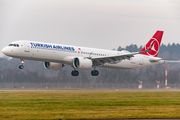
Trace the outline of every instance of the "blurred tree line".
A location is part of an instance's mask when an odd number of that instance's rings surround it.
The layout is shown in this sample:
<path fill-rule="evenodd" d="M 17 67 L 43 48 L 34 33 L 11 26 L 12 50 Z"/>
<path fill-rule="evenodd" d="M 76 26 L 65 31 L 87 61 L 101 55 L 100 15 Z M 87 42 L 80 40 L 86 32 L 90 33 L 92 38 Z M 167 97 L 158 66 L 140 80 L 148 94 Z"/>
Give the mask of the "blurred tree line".
<path fill-rule="evenodd" d="M 95 77 L 91 76 L 91 70 L 79 70 L 80 73 L 78 77 L 72 77 L 70 72 L 74 69 L 72 67 L 68 66 L 63 67 L 62 69 L 58 71 L 44 69 L 43 62 L 33 61 L 25 61 L 25 65 L 24 63 L 25 69 L 21 70 L 17 67 L 21 64 L 19 59 L 8 59 L 10 58 L 4 56 L 3 58 L 0 58 L 0 83 L 112 83 L 116 84 L 120 83 L 136 83 L 140 80 L 141 80 L 145 83 L 155 83 L 156 80 L 161 81 L 161 83 L 164 83 L 165 77 L 165 63 L 153 66 L 146 67 L 144 68 L 130 69 L 126 69 L 122 70 L 122 69 L 117 70 L 115 69 L 111 69 L 97 68 L 100 72 L 99 76 Z M 159 57 L 166 58 L 175 58 L 180 59 L 180 44 L 174 44 L 174 42 L 171 46 L 170 44 L 166 45 L 162 44 L 160 48 L 159 55 Z M 174 64 L 169 64 L 168 69 L 168 83 L 175 83 L 180 84 L 180 64 L 178 63 L 172 63 Z M 138 47 L 137 45 L 129 45 L 124 48 L 120 47 L 116 50 L 129 50 L 127 51 L 134 52 L 142 50 L 142 46 Z"/>
<path fill-rule="evenodd" d="M 173 43 L 172 45 L 168 44 L 169 45 L 162 44 L 160 47 L 159 53 L 158 57 L 161 57 L 166 58 L 164 57 L 169 58 L 171 57 L 176 58 L 180 58 L 180 45 L 178 42 L 177 44 Z M 124 48 L 123 49 L 120 45 L 117 50 L 119 51 L 124 50 L 131 51 L 129 52 L 134 52 L 141 51 L 143 47 L 143 46 L 138 47 L 138 46 L 134 44 L 130 44 L 132 45 L 127 46 Z"/>

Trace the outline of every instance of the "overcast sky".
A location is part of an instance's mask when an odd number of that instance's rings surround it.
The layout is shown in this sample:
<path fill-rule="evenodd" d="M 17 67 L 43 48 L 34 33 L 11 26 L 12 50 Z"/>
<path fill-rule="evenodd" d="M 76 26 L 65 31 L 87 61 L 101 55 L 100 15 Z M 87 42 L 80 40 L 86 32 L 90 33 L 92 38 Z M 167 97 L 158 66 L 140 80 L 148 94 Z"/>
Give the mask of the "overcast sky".
<path fill-rule="evenodd" d="M 143 45 L 143 47 L 157 30 L 165 30 L 162 43 L 166 44 L 171 43 L 180 43 L 180 0 L 0 0 L 0 50 L 7 45 L 11 42 L 17 40 L 27 40 L 47 42 L 53 43 L 66 44 L 98 48 L 109 49 L 116 48 L 116 49 L 120 46 L 124 47 L 131 44 Z M 2 52 L 0 51 L 0 56 L 2 56 Z"/>

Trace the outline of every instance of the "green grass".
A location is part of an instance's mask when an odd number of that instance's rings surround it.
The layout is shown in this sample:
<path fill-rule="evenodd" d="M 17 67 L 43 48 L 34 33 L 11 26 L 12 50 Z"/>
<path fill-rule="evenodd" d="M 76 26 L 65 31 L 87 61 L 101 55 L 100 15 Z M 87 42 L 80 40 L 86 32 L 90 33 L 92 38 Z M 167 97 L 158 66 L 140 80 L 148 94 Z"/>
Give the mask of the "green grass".
<path fill-rule="evenodd" d="M 92 91 L 94 92 L 84 91 L 86 92 L 79 91 L 71 92 L 73 91 L 65 92 L 54 91 L 50 92 L 45 91 L 43 92 L 0 92 L 0 119 L 103 119 L 134 118 L 180 118 L 180 92 L 106 92 L 98 92 Z"/>

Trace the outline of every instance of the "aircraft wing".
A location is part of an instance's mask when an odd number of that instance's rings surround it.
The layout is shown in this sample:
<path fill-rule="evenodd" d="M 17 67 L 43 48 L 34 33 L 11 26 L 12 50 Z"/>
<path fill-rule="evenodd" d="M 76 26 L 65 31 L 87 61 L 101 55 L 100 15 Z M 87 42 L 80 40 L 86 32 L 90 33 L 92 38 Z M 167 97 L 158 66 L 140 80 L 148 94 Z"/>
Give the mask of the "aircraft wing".
<path fill-rule="evenodd" d="M 115 64 L 119 63 L 121 60 L 126 60 L 124 59 L 130 60 L 131 57 L 134 57 L 134 55 L 144 53 L 150 51 L 148 48 L 147 50 L 139 52 L 130 53 L 120 54 L 122 55 L 111 56 L 107 56 L 103 57 L 105 56 L 101 57 L 90 57 L 89 60 L 90 58 L 93 62 L 93 66 L 102 66 L 106 63 Z"/>

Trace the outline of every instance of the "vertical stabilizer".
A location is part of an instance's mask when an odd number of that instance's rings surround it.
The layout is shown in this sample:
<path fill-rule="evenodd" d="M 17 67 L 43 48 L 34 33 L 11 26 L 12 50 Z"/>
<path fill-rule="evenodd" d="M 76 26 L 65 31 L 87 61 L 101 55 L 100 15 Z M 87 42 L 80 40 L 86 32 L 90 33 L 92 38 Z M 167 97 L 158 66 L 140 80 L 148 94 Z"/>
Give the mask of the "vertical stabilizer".
<path fill-rule="evenodd" d="M 151 45 L 151 47 L 150 51 L 145 53 L 141 53 L 141 54 L 151 56 L 157 57 L 158 55 L 159 49 L 160 47 L 163 34 L 163 31 L 159 31 L 159 29 L 149 41 L 146 45 L 141 51 L 141 52 L 147 50 Z"/>

